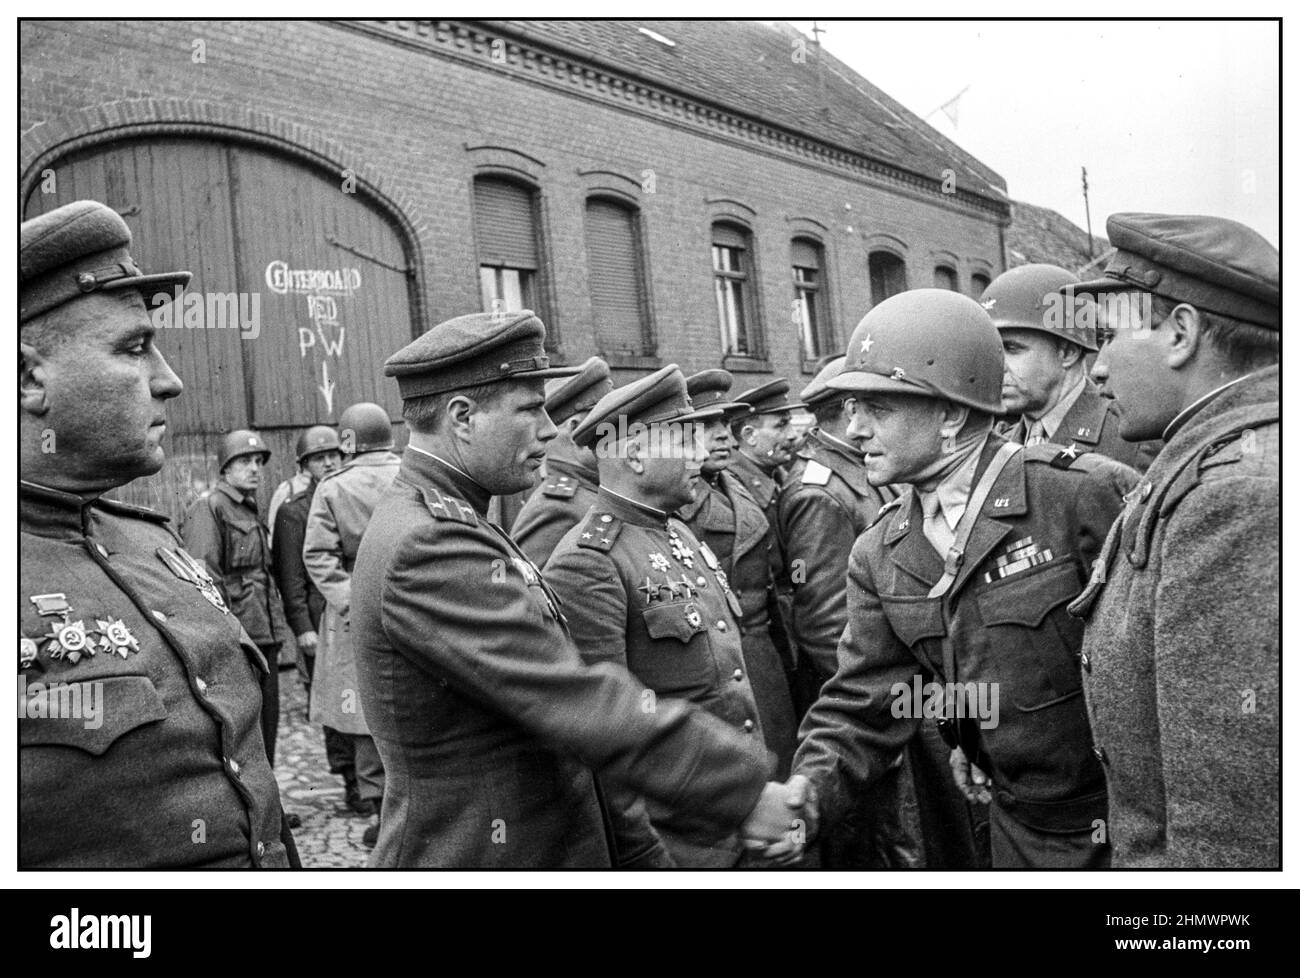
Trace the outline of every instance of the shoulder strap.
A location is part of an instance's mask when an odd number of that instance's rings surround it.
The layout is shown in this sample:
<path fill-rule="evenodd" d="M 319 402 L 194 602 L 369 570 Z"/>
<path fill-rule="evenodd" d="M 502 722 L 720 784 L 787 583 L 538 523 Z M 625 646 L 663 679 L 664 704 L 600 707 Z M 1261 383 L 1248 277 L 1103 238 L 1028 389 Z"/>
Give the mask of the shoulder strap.
<path fill-rule="evenodd" d="M 944 596 L 951 587 L 960 569 L 964 555 L 964 551 L 979 514 L 996 480 L 1010 459 L 1022 450 L 1022 446 L 1013 442 L 1006 442 L 997 451 L 972 493 L 955 532 L 954 541 L 946 557 L 943 575 L 930 591 L 928 596 L 932 598 Z"/>

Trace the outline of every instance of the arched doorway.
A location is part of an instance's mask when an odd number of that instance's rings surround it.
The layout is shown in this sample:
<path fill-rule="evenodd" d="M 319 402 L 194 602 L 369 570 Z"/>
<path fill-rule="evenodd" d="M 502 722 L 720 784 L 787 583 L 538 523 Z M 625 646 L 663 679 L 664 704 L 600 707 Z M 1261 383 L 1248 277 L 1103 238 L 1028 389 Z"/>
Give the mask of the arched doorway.
<path fill-rule="evenodd" d="M 294 472 L 293 443 L 304 426 L 335 422 L 345 406 L 364 399 L 382 404 L 395 419 L 401 414 L 395 386 L 381 375 L 383 360 L 415 336 L 413 251 L 394 220 L 364 194 L 354 177 L 321 169 L 257 145 L 212 138 L 154 136 L 96 144 L 41 166 L 54 179 L 36 180 L 23 203 L 25 219 L 78 199 L 98 199 L 121 213 L 133 231 L 133 255 L 144 270 L 183 268 L 195 273 L 187 299 L 159 317 L 158 345 L 185 383 L 185 393 L 169 407 L 168 461 L 162 472 L 117 491 L 116 498 L 157 508 L 178 520 L 191 500 L 215 478 L 215 463 L 222 433 L 236 427 L 256 427 L 273 450 L 263 502 L 277 483 Z"/>

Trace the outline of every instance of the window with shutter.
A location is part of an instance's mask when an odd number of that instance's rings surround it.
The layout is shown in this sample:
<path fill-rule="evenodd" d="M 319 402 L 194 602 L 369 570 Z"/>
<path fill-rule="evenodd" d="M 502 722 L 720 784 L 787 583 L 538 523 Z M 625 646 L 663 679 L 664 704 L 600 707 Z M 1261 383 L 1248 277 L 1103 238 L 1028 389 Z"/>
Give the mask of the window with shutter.
<path fill-rule="evenodd" d="M 602 352 L 641 355 L 649 353 L 651 347 L 644 290 L 636 211 L 625 204 L 602 198 L 591 198 L 586 204 L 586 231 L 590 290 L 597 341 Z"/>
<path fill-rule="evenodd" d="M 972 297 L 978 299 L 990 285 L 990 278 L 985 274 L 976 272 L 971 274 L 971 283 L 970 290 Z"/>
<path fill-rule="evenodd" d="M 475 223 L 481 296 L 484 311 L 512 312 L 527 308 L 538 310 L 537 281 L 540 263 L 533 191 L 521 185 L 496 177 L 481 177 L 474 180 Z"/>
<path fill-rule="evenodd" d="M 906 269 L 903 261 L 894 254 L 884 251 L 871 252 L 868 260 L 871 291 L 873 305 L 879 304 L 894 295 L 906 290 Z"/>
<path fill-rule="evenodd" d="M 943 265 L 938 265 L 934 271 L 934 287 L 954 291 L 959 291 L 958 286 L 957 273 L 953 268 Z"/>

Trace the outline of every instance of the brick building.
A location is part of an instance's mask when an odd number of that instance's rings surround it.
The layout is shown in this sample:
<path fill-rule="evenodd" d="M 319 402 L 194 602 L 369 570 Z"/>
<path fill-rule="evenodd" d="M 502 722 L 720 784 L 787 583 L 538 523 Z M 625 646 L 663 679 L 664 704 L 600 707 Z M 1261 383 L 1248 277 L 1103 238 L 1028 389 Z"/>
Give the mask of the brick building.
<path fill-rule="evenodd" d="M 746 386 L 778 374 L 805 383 L 819 357 L 837 352 L 870 304 L 900 289 L 935 284 L 977 294 L 1004 267 L 1010 206 L 1001 178 L 792 28 L 755 22 L 629 21 L 114 22 L 29 20 L 21 25 L 21 204 L 27 217 L 80 197 L 97 197 L 120 211 L 136 233 L 143 267 L 189 267 L 203 307 L 158 339 L 188 387 L 170 413 L 168 468 L 126 491 L 125 497 L 176 513 L 210 477 L 221 431 L 257 427 L 274 447 L 271 484 L 292 470 L 291 442 L 304 425 L 333 422 L 353 400 L 377 400 L 399 415 L 395 389 L 379 372 L 386 355 L 443 318 L 482 309 L 532 306 L 545 317 L 554 358 L 574 362 L 598 352 L 611 362 L 620 383 L 668 361 L 689 371 L 724 365 Z"/>

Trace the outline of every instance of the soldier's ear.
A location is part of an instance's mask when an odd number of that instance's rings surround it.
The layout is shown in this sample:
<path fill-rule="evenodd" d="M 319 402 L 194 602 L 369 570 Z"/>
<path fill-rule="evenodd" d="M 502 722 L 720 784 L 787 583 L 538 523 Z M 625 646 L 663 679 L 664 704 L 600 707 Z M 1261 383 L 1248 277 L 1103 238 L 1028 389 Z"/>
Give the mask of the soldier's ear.
<path fill-rule="evenodd" d="M 34 346 L 20 341 L 20 409 L 34 416 L 42 416 L 48 412 L 48 403 L 46 395 L 47 369 L 44 359 Z"/>
<path fill-rule="evenodd" d="M 645 474 L 645 464 L 642 457 L 643 445 L 639 438 L 629 438 L 624 441 L 622 456 L 625 464 L 631 471 L 638 475 Z"/>
<path fill-rule="evenodd" d="M 970 408 L 966 406 L 947 401 L 944 405 L 940 431 L 944 437 L 954 437 L 962 431 L 970 415 Z"/>
<path fill-rule="evenodd" d="M 1203 340 L 1203 330 L 1204 324 L 1197 309 L 1185 303 L 1179 303 L 1172 312 L 1162 327 L 1168 330 L 1166 340 L 1167 344 L 1166 363 L 1172 369 L 1177 370 L 1183 368 L 1196 354 Z"/>
<path fill-rule="evenodd" d="M 1062 367 L 1067 370 L 1075 366 L 1084 356 L 1084 349 L 1080 346 L 1067 340 L 1058 339 L 1058 355 Z"/>
<path fill-rule="evenodd" d="M 458 394 L 449 399 L 444 409 L 445 413 L 445 422 L 452 435 L 463 440 L 468 440 L 472 422 L 472 417 L 477 407 L 476 403 L 470 398 L 462 394 Z"/>

